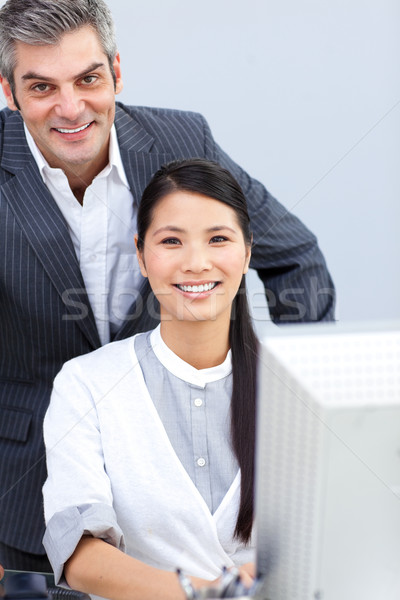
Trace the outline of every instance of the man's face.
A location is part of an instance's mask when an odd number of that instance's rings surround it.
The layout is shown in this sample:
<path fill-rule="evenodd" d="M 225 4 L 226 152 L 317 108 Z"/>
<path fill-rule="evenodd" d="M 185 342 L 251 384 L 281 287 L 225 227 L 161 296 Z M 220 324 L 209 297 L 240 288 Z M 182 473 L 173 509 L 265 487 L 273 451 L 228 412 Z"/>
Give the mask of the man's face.
<path fill-rule="evenodd" d="M 48 162 L 50 166 L 74 173 L 83 175 L 86 171 L 98 173 L 108 163 L 108 149 L 110 130 L 114 119 L 115 109 L 115 94 L 122 90 L 122 82 L 118 54 L 113 64 L 116 77 L 115 87 L 108 60 L 100 44 L 97 34 L 89 27 L 84 27 L 74 32 L 65 34 L 58 45 L 37 46 L 17 42 L 17 61 L 14 73 L 15 83 L 15 100 L 12 94 L 8 80 L 2 79 L 2 86 L 9 108 L 17 110 L 16 101 L 26 125 L 37 145 Z"/>

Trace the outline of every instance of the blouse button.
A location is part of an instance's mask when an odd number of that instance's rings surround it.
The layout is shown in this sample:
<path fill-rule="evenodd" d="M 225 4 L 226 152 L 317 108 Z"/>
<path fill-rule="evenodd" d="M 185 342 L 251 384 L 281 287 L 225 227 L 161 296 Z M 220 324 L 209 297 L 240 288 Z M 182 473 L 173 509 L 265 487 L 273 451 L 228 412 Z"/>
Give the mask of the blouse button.
<path fill-rule="evenodd" d="M 204 458 L 200 458 L 197 460 L 197 464 L 200 468 L 201 467 L 205 466 L 206 462 Z"/>
<path fill-rule="evenodd" d="M 195 406 L 197 407 L 201 407 L 203 403 L 203 400 L 199 398 L 196 398 L 194 401 Z"/>

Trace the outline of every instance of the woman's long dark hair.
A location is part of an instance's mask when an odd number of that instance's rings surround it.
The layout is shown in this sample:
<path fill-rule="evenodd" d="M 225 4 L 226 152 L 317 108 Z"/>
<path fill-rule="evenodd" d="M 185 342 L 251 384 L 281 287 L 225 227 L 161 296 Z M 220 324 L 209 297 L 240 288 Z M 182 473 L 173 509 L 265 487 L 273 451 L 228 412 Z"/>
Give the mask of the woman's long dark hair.
<path fill-rule="evenodd" d="M 232 356 L 232 369 L 233 385 L 231 403 L 231 434 L 232 446 L 241 470 L 241 489 L 239 510 L 235 530 L 235 537 L 247 543 L 251 535 L 253 519 L 254 473 L 256 391 L 256 378 L 258 343 L 251 320 L 246 293 L 244 275 L 232 306 L 229 338 Z M 138 231 L 138 249 L 142 251 L 146 232 L 152 221 L 154 209 L 159 201 L 167 195 L 176 191 L 183 191 L 201 194 L 226 204 L 235 211 L 246 244 L 250 246 L 252 242 L 250 224 L 245 197 L 238 183 L 229 172 L 216 163 L 202 159 L 190 159 L 170 163 L 159 170 L 154 176 L 144 191 L 138 211 L 137 227 Z"/>

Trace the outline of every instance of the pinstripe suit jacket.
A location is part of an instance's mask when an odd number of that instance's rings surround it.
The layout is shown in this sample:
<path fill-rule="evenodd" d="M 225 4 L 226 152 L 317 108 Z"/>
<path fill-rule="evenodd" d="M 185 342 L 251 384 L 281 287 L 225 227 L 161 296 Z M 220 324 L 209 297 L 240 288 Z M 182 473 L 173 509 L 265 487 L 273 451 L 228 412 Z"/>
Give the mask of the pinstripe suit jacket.
<path fill-rule="evenodd" d="M 53 378 L 66 360 L 99 347 L 100 343 L 94 319 L 66 223 L 41 178 L 26 141 L 21 114 L 4 109 L 0 114 L 0 541 L 19 549 L 39 554 L 44 552 L 41 541 L 44 530 L 42 511 L 41 487 L 45 477 L 44 451 L 42 441 L 42 420 L 47 407 Z M 196 113 L 148 108 L 127 107 L 117 103 L 115 123 L 124 167 L 135 200 L 139 200 L 146 184 L 154 172 L 164 163 L 174 159 L 198 156 L 216 160 L 231 171 L 241 184 L 248 200 L 254 235 L 252 266 L 257 269 L 267 288 L 272 318 L 278 322 L 300 316 L 299 320 L 328 319 L 333 317 L 333 294 L 318 294 L 316 288 L 333 288 L 325 263 L 313 235 L 269 195 L 260 183 L 252 179 L 217 146 L 204 119 Z M 147 301 L 149 291 L 146 285 L 141 291 L 142 312 L 136 304 L 116 337 L 122 338 L 153 327 L 156 321 Z M 288 289 L 303 288 L 302 304 L 296 307 Z"/>

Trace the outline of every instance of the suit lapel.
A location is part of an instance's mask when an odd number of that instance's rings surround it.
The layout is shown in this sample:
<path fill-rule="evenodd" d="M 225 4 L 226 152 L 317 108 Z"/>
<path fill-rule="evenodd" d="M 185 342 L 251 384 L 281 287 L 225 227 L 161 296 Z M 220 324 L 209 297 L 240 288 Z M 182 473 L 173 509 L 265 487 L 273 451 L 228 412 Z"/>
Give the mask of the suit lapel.
<path fill-rule="evenodd" d="M 15 175 L 1 185 L 1 198 L 6 200 L 28 241 L 64 302 L 66 309 L 91 343 L 94 348 L 99 346 L 100 342 L 94 318 L 71 239 L 64 219 L 41 177 L 26 141 L 22 120 L 18 113 L 14 113 L 6 120 L 4 135 L 4 145 L 5 151 L 2 158 L 2 168 Z"/>
<path fill-rule="evenodd" d="M 172 160 L 172 156 L 168 154 L 155 151 L 154 146 L 155 141 L 152 135 L 140 124 L 126 112 L 122 108 L 117 105 L 116 110 L 115 123 L 121 156 L 126 174 L 134 200 L 138 205 L 144 189 L 150 180 L 153 174 L 164 164 Z"/>

